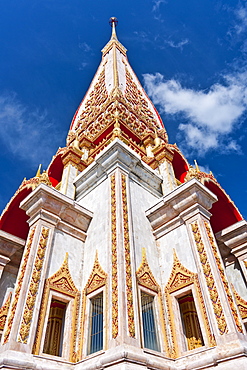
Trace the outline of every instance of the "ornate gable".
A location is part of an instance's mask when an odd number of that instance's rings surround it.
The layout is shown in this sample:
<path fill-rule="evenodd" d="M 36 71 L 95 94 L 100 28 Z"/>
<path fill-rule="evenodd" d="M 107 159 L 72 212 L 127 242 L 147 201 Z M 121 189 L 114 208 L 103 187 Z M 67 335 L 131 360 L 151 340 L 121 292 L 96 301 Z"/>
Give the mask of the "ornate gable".
<path fill-rule="evenodd" d="M 158 292 L 159 288 L 159 286 L 156 281 L 150 268 L 146 257 L 146 250 L 144 247 L 142 250 L 142 261 L 140 266 L 136 272 L 136 274 L 137 280 L 139 284 L 152 290 Z"/>
<path fill-rule="evenodd" d="M 73 281 L 69 270 L 68 263 L 68 254 L 67 252 L 63 263 L 59 270 L 47 280 L 50 288 L 67 294 L 73 296 L 75 296 L 78 291 Z"/>
<path fill-rule="evenodd" d="M 194 283 L 195 278 L 196 274 L 192 272 L 183 266 L 179 260 L 175 251 L 174 249 L 173 254 L 173 259 L 174 257 L 173 263 L 173 267 L 167 284 L 165 288 L 166 292 L 170 293 L 182 288 L 184 286 Z"/>
<path fill-rule="evenodd" d="M 106 283 L 107 275 L 104 271 L 100 265 L 98 258 L 98 253 L 96 250 L 96 253 L 94 265 L 85 288 L 86 294 L 88 294 L 101 287 L 105 285 Z"/>

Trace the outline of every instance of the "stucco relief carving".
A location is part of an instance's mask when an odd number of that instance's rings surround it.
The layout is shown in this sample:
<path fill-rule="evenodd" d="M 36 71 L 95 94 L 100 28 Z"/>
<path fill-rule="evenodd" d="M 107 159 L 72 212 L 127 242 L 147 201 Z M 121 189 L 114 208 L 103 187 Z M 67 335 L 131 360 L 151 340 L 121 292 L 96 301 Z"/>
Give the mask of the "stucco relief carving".
<path fill-rule="evenodd" d="M 196 245 L 203 271 L 207 285 L 210 298 L 212 303 L 215 316 L 220 335 L 224 334 L 228 331 L 226 322 L 225 317 L 222 306 L 217 290 L 214 279 L 208 259 L 208 257 L 202 239 L 200 230 L 197 222 L 191 225 L 193 235 Z"/>
<path fill-rule="evenodd" d="M 41 304 L 38 322 L 36 334 L 36 338 L 33 347 L 33 354 L 39 354 L 41 341 L 43 334 L 45 317 L 48 309 L 48 301 L 50 293 L 50 290 L 56 291 L 74 298 L 72 318 L 71 332 L 70 343 L 70 361 L 76 362 L 76 346 L 77 326 L 77 322 L 79 314 L 79 302 L 80 294 L 75 285 L 72 278 L 69 270 L 68 261 L 68 254 L 67 252 L 62 265 L 56 273 L 46 280 Z"/>
<path fill-rule="evenodd" d="M 169 349 L 169 353 L 172 358 L 176 358 L 179 353 L 178 345 L 175 333 L 176 332 L 175 327 L 176 318 L 174 317 L 174 313 L 172 307 L 172 303 L 171 294 L 185 287 L 194 285 L 204 325 L 207 336 L 208 342 L 210 346 L 215 346 L 215 340 L 211 330 L 201 290 L 199 280 L 197 274 L 192 272 L 183 266 L 179 260 L 174 249 L 173 261 L 173 265 L 171 273 L 167 284 L 165 288 L 165 293 L 168 309 L 168 318 L 171 331 L 172 347 L 171 345 Z"/>
<path fill-rule="evenodd" d="M 124 239 L 124 245 L 125 267 L 126 290 L 127 302 L 128 326 L 129 333 L 131 337 L 135 337 L 135 327 L 134 318 L 133 299 L 132 282 L 131 263 L 130 246 L 129 233 L 129 226 L 128 211 L 127 198 L 126 181 L 126 177 L 123 173 L 121 177 L 122 183 L 122 205 L 123 217 Z"/>
<path fill-rule="evenodd" d="M 24 343 L 26 344 L 28 339 L 32 320 L 33 316 L 34 307 L 39 286 L 42 269 L 45 255 L 46 249 L 49 233 L 49 229 L 43 227 L 41 233 L 33 270 L 31 281 L 29 286 L 29 290 L 27 295 L 25 307 L 19 331 L 18 342 Z"/>
<path fill-rule="evenodd" d="M 4 344 L 8 341 L 15 314 L 20 293 L 23 282 L 24 276 L 26 269 L 30 253 L 35 231 L 35 227 L 31 229 L 24 253 L 21 264 L 17 279 L 16 287 L 15 290 L 9 311 L 9 315 L 7 319 L 7 325 L 3 336 L 4 338 L 3 342 Z"/>
<path fill-rule="evenodd" d="M 228 301 L 238 330 L 241 333 L 243 333 L 243 328 L 238 316 L 237 310 L 235 306 L 230 288 L 228 283 L 224 269 L 222 265 L 222 262 L 220 258 L 218 250 L 215 243 L 214 238 L 212 234 L 211 228 L 208 222 L 204 222 L 206 229 L 207 233 L 214 256 L 223 284 L 224 288 L 226 292 Z"/>

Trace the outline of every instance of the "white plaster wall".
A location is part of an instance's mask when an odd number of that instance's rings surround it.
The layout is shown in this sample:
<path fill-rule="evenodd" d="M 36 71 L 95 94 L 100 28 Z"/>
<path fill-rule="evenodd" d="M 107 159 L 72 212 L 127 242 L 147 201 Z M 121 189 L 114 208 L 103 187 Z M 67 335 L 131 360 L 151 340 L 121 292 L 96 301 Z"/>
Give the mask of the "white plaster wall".
<path fill-rule="evenodd" d="M 243 277 L 240 270 L 240 266 L 234 265 L 236 264 L 232 264 L 226 267 L 226 271 L 227 277 L 230 283 L 233 284 L 236 290 L 243 299 L 247 300 L 247 291 L 246 286 L 244 282 Z"/>
<path fill-rule="evenodd" d="M 191 247 L 187 232 L 186 225 L 180 225 L 166 234 L 158 240 L 160 254 L 161 268 L 164 283 L 166 284 L 170 276 L 173 264 L 173 249 L 175 249 L 177 255 L 180 262 L 188 269 L 193 272 L 196 272 L 196 267 Z"/>
<path fill-rule="evenodd" d="M 126 88 L 126 79 L 125 66 L 123 62 L 123 58 L 124 58 L 123 54 L 117 49 L 116 51 L 117 57 L 118 71 L 119 87 L 122 92 L 124 92 Z"/>
<path fill-rule="evenodd" d="M 14 288 L 16 280 L 16 275 L 10 273 L 5 271 L 3 271 L 0 281 L 0 307 L 4 304 L 10 291 L 12 291 Z"/>
<path fill-rule="evenodd" d="M 150 207 L 157 202 L 157 198 L 147 190 L 139 185 L 134 181 L 130 179 L 130 197 L 132 213 L 132 218 L 135 254 L 136 265 L 136 269 L 140 266 L 142 258 L 142 248 L 146 248 L 147 259 L 150 267 L 158 283 L 160 283 L 160 275 L 158 257 L 158 253 L 156 244 L 155 239 L 153 235 L 151 226 L 149 221 L 144 212 Z"/>
<path fill-rule="evenodd" d="M 69 269 L 73 280 L 77 288 L 77 289 L 81 289 L 81 283 L 83 263 L 83 242 L 59 230 L 55 230 L 51 251 L 50 256 L 49 266 L 47 272 L 47 278 L 51 276 L 58 271 L 62 264 L 64 260 L 67 251 L 69 256 L 68 261 Z"/>
<path fill-rule="evenodd" d="M 84 287 L 92 270 L 95 258 L 96 250 L 98 250 L 99 261 L 102 268 L 107 272 L 110 259 L 109 254 L 110 232 L 111 228 L 110 217 L 110 206 L 111 202 L 110 195 L 110 188 L 109 178 L 102 182 L 95 188 L 81 199 L 79 204 L 93 212 L 93 217 L 89 226 L 85 243 L 84 254 L 84 268 L 82 280 L 82 286 Z"/>

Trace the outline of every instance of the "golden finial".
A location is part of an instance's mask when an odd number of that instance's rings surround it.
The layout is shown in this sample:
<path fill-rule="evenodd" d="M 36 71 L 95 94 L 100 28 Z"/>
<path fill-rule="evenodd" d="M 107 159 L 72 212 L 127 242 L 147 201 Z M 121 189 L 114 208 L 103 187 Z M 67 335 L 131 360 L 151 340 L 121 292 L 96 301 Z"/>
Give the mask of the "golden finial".
<path fill-rule="evenodd" d="M 41 170 L 42 164 L 39 165 L 35 178 L 36 177 L 40 177 L 41 175 Z"/>
<path fill-rule="evenodd" d="M 198 165 L 196 160 L 194 160 L 195 166 L 197 172 L 200 172 L 200 169 Z"/>
<path fill-rule="evenodd" d="M 116 39 L 117 41 L 116 28 L 116 27 L 118 23 L 118 21 L 116 17 L 111 17 L 109 20 L 109 24 L 111 25 L 112 29 L 112 34 L 111 39 Z"/>

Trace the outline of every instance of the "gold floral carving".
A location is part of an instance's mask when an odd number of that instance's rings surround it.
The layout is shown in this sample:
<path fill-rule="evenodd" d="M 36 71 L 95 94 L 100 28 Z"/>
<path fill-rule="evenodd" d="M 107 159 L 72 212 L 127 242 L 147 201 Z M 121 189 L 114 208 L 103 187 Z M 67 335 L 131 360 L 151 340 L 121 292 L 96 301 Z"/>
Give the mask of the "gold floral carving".
<path fill-rule="evenodd" d="M 221 335 L 227 332 L 227 326 L 222 306 L 217 290 L 214 279 L 208 259 L 208 258 L 202 239 L 198 224 L 196 221 L 195 223 L 191 225 L 193 235 L 196 245 L 205 278 L 207 285 L 210 298 L 212 303 L 215 316 L 219 331 Z"/>
<path fill-rule="evenodd" d="M 32 320 L 34 308 L 36 302 L 36 298 L 39 286 L 41 274 L 45 256 L 46 249 L 49 233 L 49 229 L 43 227 L 41 233 L 33 270 L 25 305 L 23 316 L 20 327 L 19 333 L 18 342 L 24 343 L 26 344 L 28 339 Z"/>
<path fill-rule="evenodd" d="M 99 262 L 98 257 L 98 251 L 96 251 L 96 254 L 94 263 L 93 268 L 86 285 L 84 289 L 83 289 L 81 301 L 81 313 L 80 328 L 79 345 L 78 343 L 77 361 L 78 361 L 82 359 L 82 354 L 83 346 L 85 338 L 84 337 L 85 321 L 86 299 L 87 294 L 91 293 L 97 289 L 98 289 L 104 286 L 107 288 L 107 274 L 102 268 Z"/>
<path fill-rule="evenodd" d="M 118 285 L 117 250 L 117 242 L 116 219 L 116 177 L 114 173 L 111 177 L 111 233 L 112 239 L 111 243 L 112 251 L 111 249 L 112 255 L 112 338 L 116 338 L 118 334 Z"/>
<path fill-rule="evenodd" d="M 159 291 L 159 286 L 156 281 L 149 266 L 146 255 L 146 251 L 145 248 L 143 248 L 142 253 L 142 260 L 141 264 L 136 272 L 136 275 L 138 283 L 143 286 L 149 288 L 149 289 L 154 291 L 157 292 Z"/>
<path fill-rule="evenodd" d="M 167 354 L 169 353 L 168 348 L 168 339 L 167 327 L 165 324 L 165 310 L 163 302 L 161 289 L 157 282 L 156 281 L 150 268 L 147 260 L 145 247 L 142 250 L 142 260 L 141 264 L 136 272 L 136 273 L 137 280 L 139 284 L 140 285 L 149 289 L 157 293 L 158 293 L 158 300 L 160 308 L 160 311 L 162 314 L 160 318 L 160 321 L 164 338 L 165 340 L 165 350 Z"/>
<path fill-rule="evenodd" d="M 204 324 L 207 336 L 208 342 L 210 346 L 215 346 L 215 340 L 212 334 L 202 294 L 199 281 L 197 274 L 192 272 L 183 266 L 179 260 L 174 249 L 173 260 L 173 265 L 171 273 L 167 284 L 165 288 L 165 294 L 168 307 L 168 319 L 171 330 L 171 334 L 172 344 L 169 349 L 169 353 L 172 358 L 176 358 L 179 354 L 177 341 L 175 333 L 176 332 L 175 325 L 176 320 L 174 316 L 172 306 L 171 293 L 175 292 L 185 287 L 194 285 Z"/>
<path fill-rule="evenodd" d="M 4 337 L 3 342 L 4 344 L 8 341 L 15 314 L 20 293 L 23 282 L 24 277 L 28 261 L 32 244 L 35 231 L 35 226 L 34 228 L 30 230 L 29 236 L 24 252 L 20 268 L 17 279 L 16 287 L 14 292 L 13 299 L 11 303 L 11 306 L 9 310 L 9 315 L 7 319 L 7 322 L 5 330 L 3 336 Z"/>
<path fill-rule="evenodd" d="M 67 252 L 62 265 L 56 273 L 46 280 L 43 294 L 42 299 L 38 322 L 36 334 L 36 338 L 33 347 L 33 354 L 39 354 L 40 352 L 41 339 L 43 335 L 44 325 L 47 310 L 49 309 L 48 302 L 51 290 L 56 291 L 63 294 L 73 298 L 72 321 L 71 327 L 70 346 L 70 361 L 74 362 L 77 360 L 76 349 L 77 324 L 79 313 L 79 306 L 80 294 L 75 285 L 71 276 L 68 264 L 68 254 Z"/>
<path fill-rule="evenodd" d="M 237 305 L 242 319 L 247 319 L 247 301 L 244 300 L 238 293 L 232 284 L 231 283 L 231 287 L 234 294 L 236 303 Z"/>
<path fill-rule="evenodd" d="M 124 249 L 125 263 L 126 285 L 127 307 L 128 321 L 128 325 L 129 333 L 131 337 L 135 337 L 135 326 L 134 319 L 133 298 L 132 283 L 131 262 L 130 249 L 129 230 L 128 209 L 127 200 L 126 181 L 126 177 L 123 173 L 121 177 L 122 181 L 122 203 L 123 217 L 124 239 Z"/>
<path fill-rule="evenodd" d="M 0 330 L 4 330 L 4 326 L 6 321 L 8 312 L 9 310 L 11 299 L 11 297 L 12 293 L 10 292 L 7 299 L 5 303 L 0 309 Z"/>
<path fill-rule="evenodd" d="M 96 250 L 96 253 L 94 265 L 91 273 L 85 288 L 86 295 L 87 294 L 91 293 L 97 289 L 98 289 L 106 284 L 107 275 L 104 271 L 100 265 L 98 258 L 98 253 Z"/>
<path fill-rule="evenodd" d="M 242 325 L 239 319 L 238 313 L 234 303 L 231 291 L 226 276 L 219 254 L 211 229 L 209 223 L 205 221 L 204 223 L 206 228 L 207 233 L 217 266 L 220 274 L 221 279 L 223 283 L 224 288 L 226 292 L 228 301 L 230 306 L 235 323 L 239 332 L 243 334 L 243 330 Z"/>

